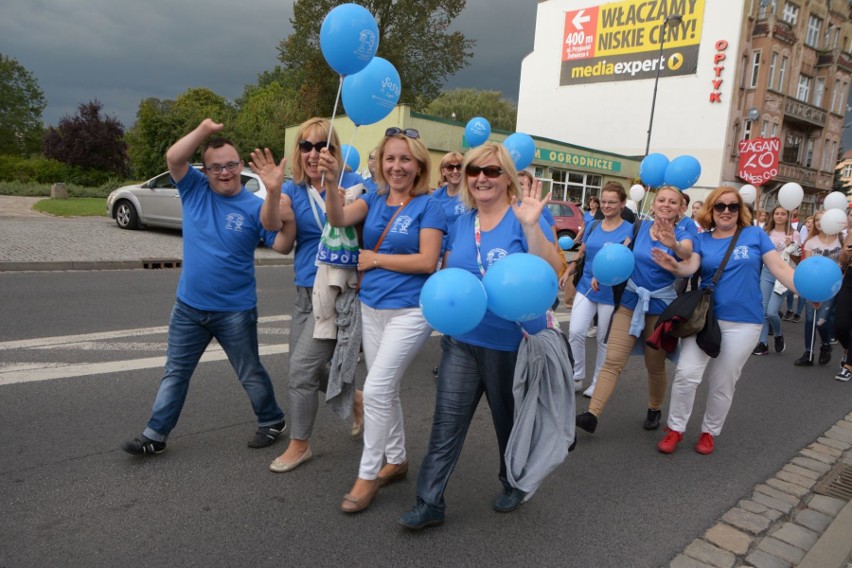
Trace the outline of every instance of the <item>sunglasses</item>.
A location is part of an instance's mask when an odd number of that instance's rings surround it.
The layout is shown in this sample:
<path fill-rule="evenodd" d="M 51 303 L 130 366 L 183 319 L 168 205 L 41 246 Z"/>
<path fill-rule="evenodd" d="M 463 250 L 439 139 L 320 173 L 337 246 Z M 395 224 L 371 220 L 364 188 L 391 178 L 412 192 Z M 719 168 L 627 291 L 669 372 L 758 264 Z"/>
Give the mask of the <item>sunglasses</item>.
<path fill-rule="evenodd" d="M 420 135 L 418 130 L 409 128 L 407 129 L 402 129 L 395 127 L 390 127 L 385 132 L 385 136 L 389 137 L 390 136 L 400 135 L 401 134 L 409 138 L 414 139 L 419 139 Z"/>
<path fill-rule="evenodd" d="M 721 213 L 727 210 L 732 213 L 738 213 L 740 206 L 738 203 L 733 203 L 727 204 L 718 202 L 714 204 L 713 208 L 717 213 Z"/>
<path fill-rule="evenodd" d="M 443 168 L 449 171 L 453 171 L 456 170 L 461 171 L 462 167 L 461 164 L 455 163 L 451 163 L 443 166 Z"/>
<path fill-rule="evenodd" d="M 465 168 L 465 173 L 470 177 L 478 177 L 482 173 L 488 178 L 493 179 L 498 177 L 505 172 L 504 170 L 498 166 L 488 166 L 482 167 L 470 164 Z"/>
<path fill-rule="evenodd" d="M 324 148 L 329 147 L 327 141 L 320 141 L 315 143 L 305 140 L 303 140 L 298 143 L 298 145 L 302 153 L 309 153 L 315 149 L 318 153 Z"/>

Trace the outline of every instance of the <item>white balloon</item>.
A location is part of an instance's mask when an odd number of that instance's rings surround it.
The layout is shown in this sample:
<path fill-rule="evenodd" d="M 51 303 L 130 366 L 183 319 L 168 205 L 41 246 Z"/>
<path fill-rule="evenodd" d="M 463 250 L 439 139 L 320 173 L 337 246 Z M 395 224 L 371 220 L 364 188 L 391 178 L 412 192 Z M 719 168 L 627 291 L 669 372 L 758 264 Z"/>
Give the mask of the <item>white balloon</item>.
<path fill-rule="evenodd" d="M 848 206 L 848 201 L 846 195 L 839 191 L 833 191 L 826 196 L 823 206 L 825 210 L 838 209 L 845 211 Z"/>
<path fill-rule="evenodd" d="M 820 225 L 823 232 L 828 235 L 835 235 L 841 232 L 847 225 L 846 215 L 844 211 L 839 209 L 830 209 L 825 211 L 820 220 Z"/>
<path fill-rule="evenodd" d="M 626 201 L 626 205 L 629 209 L 635 213 L 637 212 L 637 203 L 632 199 Z"/>
<path fill-rule="evenodd" d="M 645 189 L 642 185 L 636 184 L 631 187 L 629 191 L 630 199 L 637 203 L 642 201 L 645 195 Z"/>
<path fill-rule="evenodd" d="M 778 198 L 779 204 L 786 209 L 791 211 L 800 205 L 804 196 L 804 191 L 800 185 L 794 182 L 790 182 L 783 185 L 779 191 Z"/>
<path fill-rule="evenodd" d="M 752 185 L 746 184 L 739 189 L 739 193 L 743 200 L 747 204 L 752 204 L 756 201 L 757 192 L 756 188 Z"/>

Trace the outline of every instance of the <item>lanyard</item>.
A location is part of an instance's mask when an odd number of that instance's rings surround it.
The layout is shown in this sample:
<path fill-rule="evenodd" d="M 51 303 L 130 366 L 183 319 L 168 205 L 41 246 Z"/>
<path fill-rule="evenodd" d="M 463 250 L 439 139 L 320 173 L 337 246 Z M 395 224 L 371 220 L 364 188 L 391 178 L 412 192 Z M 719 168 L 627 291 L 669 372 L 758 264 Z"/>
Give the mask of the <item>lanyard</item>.
<path fill-rule="evenodd" d="M 480 221 L 478 213 L 473 217 L 475 218 L 474 227 L 474 237 L 476 248 L 477 257 L 477 261 L 478 267 L 482 276 L 485 276 L 486 271 L 482 262 L 481 255 L 481 228 Z"/>
<path fill-rule="evenodd" d="M 308 185 L 307 189 L 313 215 L 318 226 L 321 232 L 323 231 L 325 223 L 321 220 L 317 209 L 319 208 L 325 217 L 326 213 L 325 203 L 316 188 L 312 185 Z"/>

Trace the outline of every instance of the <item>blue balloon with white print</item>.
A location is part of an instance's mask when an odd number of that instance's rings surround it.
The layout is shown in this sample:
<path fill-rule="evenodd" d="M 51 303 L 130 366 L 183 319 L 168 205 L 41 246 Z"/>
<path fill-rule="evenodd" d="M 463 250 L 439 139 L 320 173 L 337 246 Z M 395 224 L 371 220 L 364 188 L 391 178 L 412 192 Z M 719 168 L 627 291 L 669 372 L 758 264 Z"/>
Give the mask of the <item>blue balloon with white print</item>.
<path fill-rule="evenodd" d="M 375 56 L 379 43 L 378 25 L 373 15 L 365 7 L 352 3 L 338 5 L 328 13 L 322 23 L 319 36 L 321 51 L 328 65 L 342 76 L 352 75 L 364 69 Z"/>
<path fill-rule="evenodd" d="M 354 124 L 358 126 L 373 124 L 383 119 L 394 109 L 401 95 L 401 82 L 399 74 L 395 67 L 388 61 L 380 57 L 374 57 L 367 67 L 355 74 L 345 77 L 342 88 L 342 100 L 345 111 Z"/>

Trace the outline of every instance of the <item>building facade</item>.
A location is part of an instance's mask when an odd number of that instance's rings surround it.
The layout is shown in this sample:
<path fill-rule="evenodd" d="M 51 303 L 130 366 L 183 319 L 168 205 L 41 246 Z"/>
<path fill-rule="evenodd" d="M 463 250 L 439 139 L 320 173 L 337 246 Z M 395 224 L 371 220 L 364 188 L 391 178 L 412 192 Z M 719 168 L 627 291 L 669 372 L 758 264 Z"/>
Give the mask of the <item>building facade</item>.
<path fill-rule="evenodd" d="M 771 206 L 781 185 L 794 180 L 805 189 L 804 211 L 812 210 L 831 186 L 840 144 L 848 93 L 852 82 L 852 27 L 848 0 L 625 0 L 607 3 L 593 0 L 540 0 L 538 10 L 534 51 L 523 61 L 519 99 L 518 130 L 629 155 L 645 156 L 646 147 L 672 158 L 684 154 L 696 156 L 702 165 L 702 174 L 691 193 L 700 196 L 718 185 L 739 186 L 746 182 L 737 176 L 740 141 L 757 137 L 780 139 L 778 173 L 761 188 L 761 206 Z M 562 109 L 556 112 L 542 113 L 540 109 Z"/>

